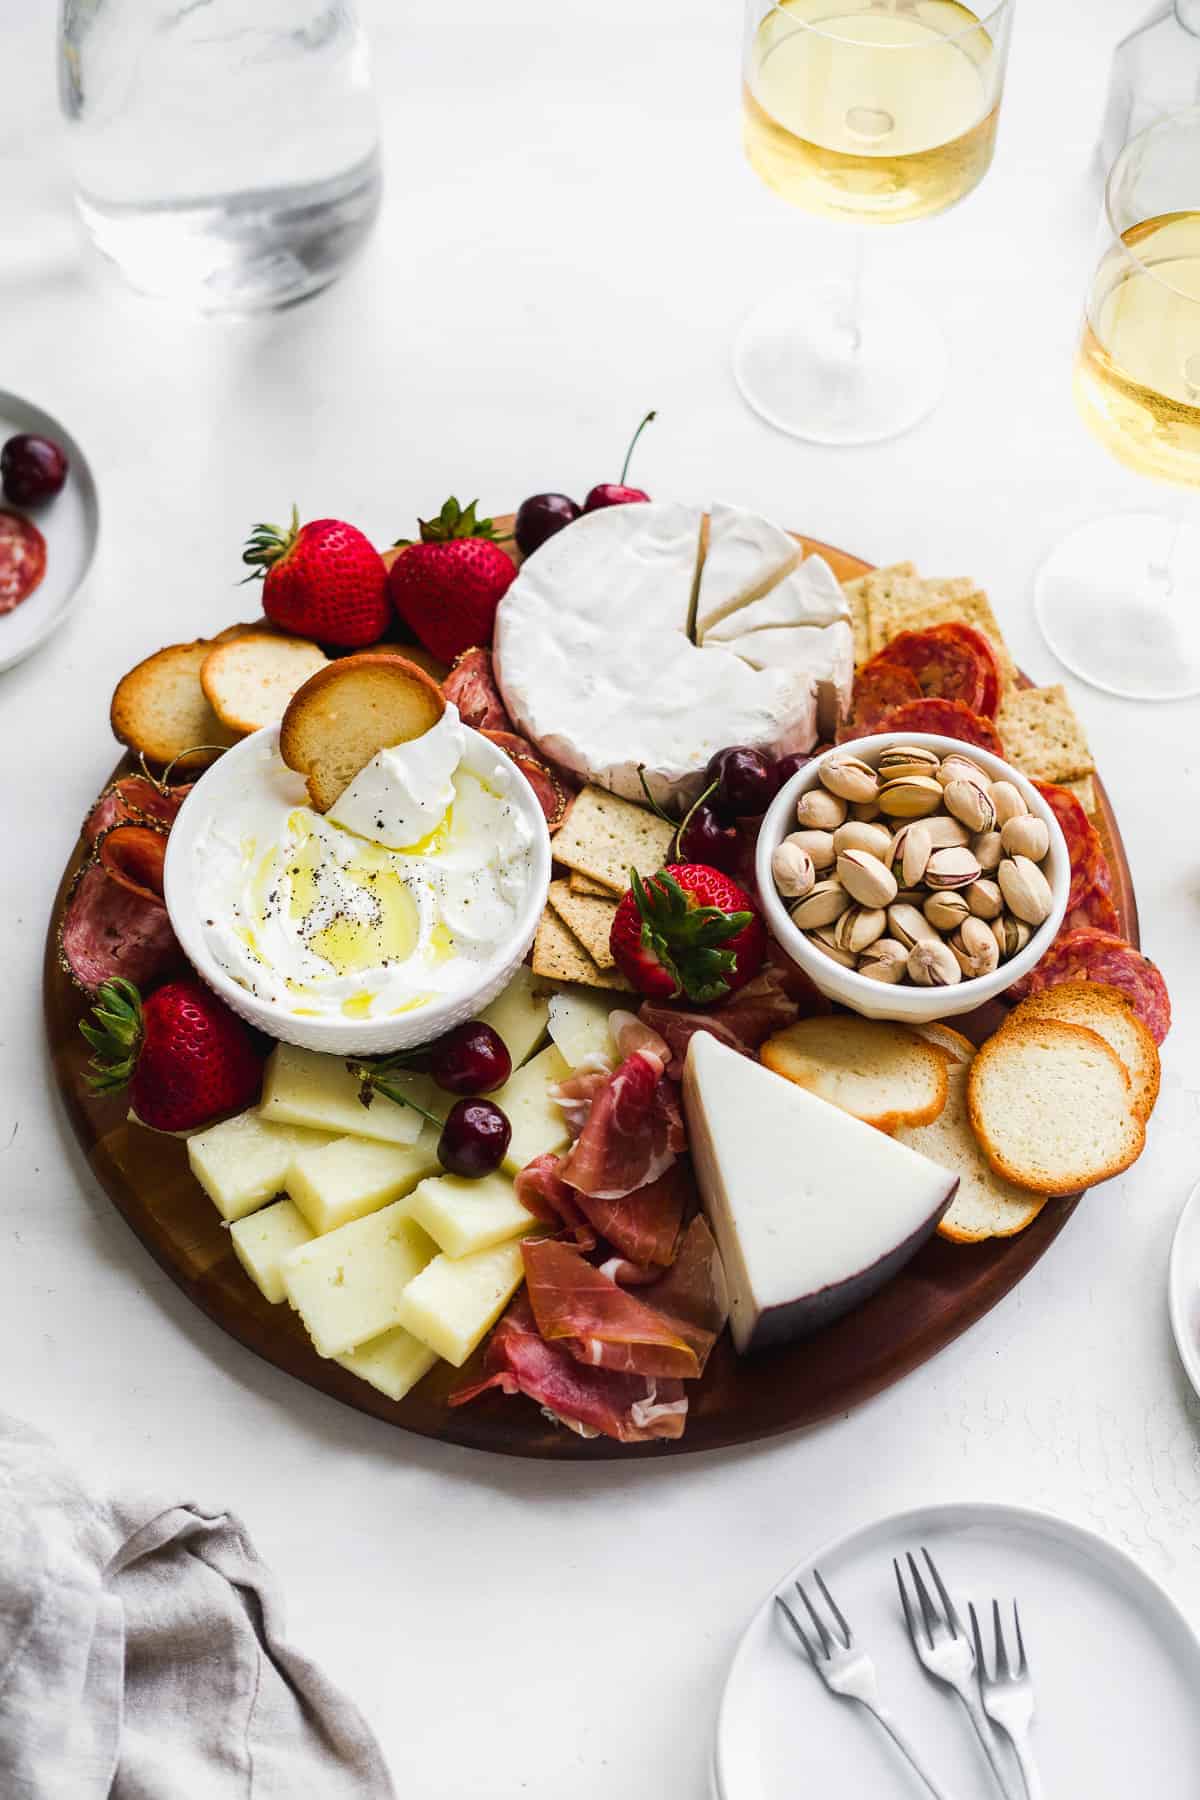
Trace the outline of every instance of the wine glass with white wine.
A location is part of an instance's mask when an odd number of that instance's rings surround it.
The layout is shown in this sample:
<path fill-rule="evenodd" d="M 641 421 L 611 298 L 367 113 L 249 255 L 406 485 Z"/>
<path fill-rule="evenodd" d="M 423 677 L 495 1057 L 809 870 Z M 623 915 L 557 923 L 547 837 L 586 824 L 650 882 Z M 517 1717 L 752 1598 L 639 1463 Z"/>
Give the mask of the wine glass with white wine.
<path fill-rule="evenodd" d="M 1084 422 L 1110 453 L 1135 472 L 1185 488 L 1200 486 L 1200 105 L 1162 116 L 1128 143 L 1117 158 L 1106 183 L 1101 254 L 1090 290 L 1075 364 L 1074 392 Z M 1070 670 L 1096 686 L 1126 698 L 1168 699 L 1200 694 L 1200 529 L 1184 521 L 1180 507 L 1170 514 L 1121 513 L 1080 527 L 1053 551 L 1037 576 L 1035 604 L 1042 631 L 1051 649 Z"/>
<path fill-rule="evenodd" d="M 747 0 L 743 100 L 744 145 L 749 163 L 764 182 L 793 205 L 856 226 L 910 222 L 945 210 L 977 187 L 992 161 L 1014 0 L 974 8 L 955 0 Z M 865 241 L 860 228 L 854 236 L 852 275 L 813 281 L 766 300 L 747 320 L 736 342 L 735 373 L 743 395 L 755 411 L 791 435 L 819 442 L 850 445 L 889 438 L 919 421 L 939 400 L 947 370 L 944 342 L 928 310 L 894 293 L 871 293 L 864 281 Z"/>

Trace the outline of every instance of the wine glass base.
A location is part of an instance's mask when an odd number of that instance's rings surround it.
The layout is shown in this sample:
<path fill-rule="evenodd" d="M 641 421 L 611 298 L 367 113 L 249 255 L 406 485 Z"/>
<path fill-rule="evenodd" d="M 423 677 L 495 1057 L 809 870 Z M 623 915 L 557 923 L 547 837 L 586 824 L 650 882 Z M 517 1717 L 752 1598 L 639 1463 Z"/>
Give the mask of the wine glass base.
<path fill-rule="evenodd" d="M 1153 514 L 1128 514 L 1095 521 L 1076 530 L 1053 550 L 1035 577 L 1035 613 L 1047 645 L 1068 670 L 1093 686 L 1123 698 L 1143 700 L 1183 699 L 1200 693 L 1200 530 Z"/>
<path fill-rule="evenodd" d="M 772 296 L 749 316 L 736 339 L 733 359 L 735 379 L 747 404 L 775 428 L 803 440 L 830 445 L 858 445 L 890 439 L 914 427 L 936 407 L 945 388 L 948 360 L 944 339 L 928 312 L 893 294 L 863 296 L 854 331 L 847 287 L 835 281 L 802 285 Z"/>

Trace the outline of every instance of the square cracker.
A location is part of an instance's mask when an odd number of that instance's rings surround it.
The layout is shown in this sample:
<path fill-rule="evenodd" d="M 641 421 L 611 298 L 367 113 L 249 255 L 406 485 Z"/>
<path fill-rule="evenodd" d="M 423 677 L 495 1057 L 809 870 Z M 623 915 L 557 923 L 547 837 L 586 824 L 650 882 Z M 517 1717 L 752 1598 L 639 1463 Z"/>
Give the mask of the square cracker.
<path fill-rule="evenodd" d="M 872 622 L 874 601 L 889 596 L 898 584 L 915 581 L 917 577 L 915 565 L 910 562 L 903 562 L 873 571 L 842 585 L 850 607 L 856 667 L 868 660 L 876 648 L 873 638 Z"/>
<path fill-rule="evenodd" d="M 917 631 L 945 623 L 960 622 L 973 627 L 989 640 L 996 654 L 1006 688 L 1016 683 L 1017 671 L 988 598 L 981 590 L 966 596 L 945 596 L 910 606 L 892 601 L 884 601 L 872 611 L 873 623 L 879 635 L 878 649 L 882 647 L 901 632 L 907 630 Z"/>
<path fill-rule="evenodd" d="M 619 891 L 580 873 L 578 870 L 572 869 L 569 876 L 569 884 L 572 894 L 605 898 L 619 897 Z"/>
<path fill-rule="evenodd" d="M 533 945 L 532 968 L 535 976 L 598 988 L 631 991 L 630 985 L 617 969 L 602 971 L 554 911 L 548 907 L 542 916 Z"/>
<path fill-rule="evenodd" d="M 612 923 L 617 907 L 616 897 L 599 898 L 573 894 L 567 880 L 551 882 L 548 892 L 549 904 L 589 954 L 600 969 L 610 969 L 616 966 L 609 944 Z"/>
<path fill-rule="evenodd" d="M 576 798 L 566 820 L 554 839 L 554 860 L 622 894 L 628 884 L 628 871 L 632 865 L 644 879 L 658 870 L 665 862 L 675 827 L 646 809 L 601 789 L 587 786 Z"/>
<path fill-rule="evenodd" d="M 1095 817 L 1099 810 L 1095 786 L 1091 774 L 1063 783 L 1066 788 L 1073 793 L 1080 802 L 1089 817 Z"/>
<path fill-rule="evenodd" d="M 1009 760 L 1031 778 L 1056 783 L 1075 781 L 1090 774 L 1095 767 L 1085 734 L 1063 685 L 1009 691 L 1003 700 L 995 720 Z"/>

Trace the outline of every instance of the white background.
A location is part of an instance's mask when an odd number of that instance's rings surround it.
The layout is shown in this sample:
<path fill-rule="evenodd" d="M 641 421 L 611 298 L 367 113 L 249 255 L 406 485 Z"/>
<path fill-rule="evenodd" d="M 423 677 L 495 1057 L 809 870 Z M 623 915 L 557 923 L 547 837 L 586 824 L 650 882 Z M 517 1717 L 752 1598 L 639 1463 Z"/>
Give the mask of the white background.
<path fill-rule="evenodd" d="M 114 678 L 158 644 L 208 632 L 245 613 L 237 552 L 249 521 L 286 510 L 346 516 L 386 543 L 453 492 L 505 511 L 529 491 L 615 478 L 627 434 L 648 405 L 660 408 L 635 474 L 657 496 L 734 498 L 878 561 L 914 557 L 927 573 L 972 573 L 988 586 L 1018 659 L 1038 679 L 1060 674 L 1034 629 L 1029 580 L 1044 550 L 1077 521 L 1157 499 L 1089 441 L 1069 402 L 1070 353 L 1091 256 L 1097 199 L 1091 160 L 1113 44 L 1138 18 L 1122 0 L 1026 0 L 1019 10 L 996 163 L 982 190 L 945 219 L 876 236 L 877 275 L 924 297 L 951 336 L 952 388 L 939 413 L 911 436 L 878 448 L 829 453 L 779 437 L 744 410 L 729 375 L 729 345 L 740 315 L 773 284 L 827 267 L 841 240 L 758 187 L 738 148 L 738 0 L 615 0 L 590 8 L 530 0 L 368 0 L 388 164 L 385 216 L 365 259 L 337 288 L 279 319 L 221 327 L 172 318 L 96 279 L 82 255 L 61 170 L 49 0 L 0 0 L 0 382 L 56 412 L 90 450 L 105 513 L 100 563 L 75 621 L 38 656 L 0 679 L 4 904 L 0 948 L 0 1350 L 3 1405 L 50 1431 L 87 1466 L 240 1512 L 284 1582 L 294 1634 L 362 1704 L 382 1737 L 403 1793 L 444 1800 L 698 1800 L 723 1669 L 749 1610 L 780 1570 L 844 1527 L 917 1502 L 973 1497 L 1043 1504 L 1097 1527 L 1141 1558 L 1200 1621 L 1200 1417 L 1168 1340 L 1163 1287 L 1172 1226 L 1200 1166 L 1197 1138 L 1197 703 L 1147 709 L 1076 691 L 1127 837 L 1149 950 L 1163 963 L 1177 1006 L 1162 1101 L 1142 1163 L 1089 1198 L 1032 1276 L 964 1339 L 877 1402 L 815 1431 L 739 1453 L 575 1470 L 484 1458 L 411 1440 L 308 1391 L 225 1339 L 167 1283 L 86 1175 L 56 1106 L 43 1053 L 39 983 L 44 920 L 83 812 L 115 760 L 106 711 Z"/>

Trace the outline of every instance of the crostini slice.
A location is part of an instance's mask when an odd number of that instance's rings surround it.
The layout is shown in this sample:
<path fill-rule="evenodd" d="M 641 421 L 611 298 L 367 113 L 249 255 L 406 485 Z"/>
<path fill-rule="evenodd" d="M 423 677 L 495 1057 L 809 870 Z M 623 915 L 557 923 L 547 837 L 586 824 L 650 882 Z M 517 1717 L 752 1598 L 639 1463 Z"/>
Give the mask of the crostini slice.
<path fill-rule="evenodd" d="M 441 719 L 446 703 L 437 682 L 413 663 L 399 655 L 370 651 L 342 658 L 315 672 L 293 696 L 283 715 L 280 732 L 280 753 L 285 764 L 305 776 L 313 808 L 326 813 L 358 773 L 382 750 L 420 737 Z"/>
<path fill-rule="evenodd" d="M 228 639 L 212 647 L 201 668 L 201 685 L 217 717 L 232 730 L 247 733 L 281 721 L 290 700 L 309 677 L 329 664 L 320 646 L 303 639 L 260 632 L 248 632 Z"/>

